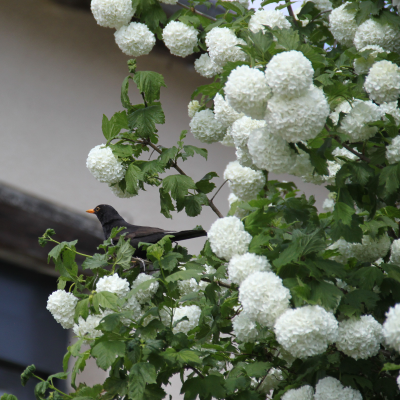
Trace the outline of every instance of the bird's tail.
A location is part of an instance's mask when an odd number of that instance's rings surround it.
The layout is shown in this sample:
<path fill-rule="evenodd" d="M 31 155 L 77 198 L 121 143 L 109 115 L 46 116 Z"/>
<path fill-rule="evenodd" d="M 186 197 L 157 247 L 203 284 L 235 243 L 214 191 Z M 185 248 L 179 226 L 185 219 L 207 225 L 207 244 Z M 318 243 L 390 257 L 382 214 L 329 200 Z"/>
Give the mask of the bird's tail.
<path fill-rule="evenodd" d="M 172 241 L 177 241 L 189 239 L 203 236 L 207 236 L 207 232 L 203 230 L 186 230 L 184 231 L 176 232 L 172 234 L 174 237 L 173 237 Z"/>

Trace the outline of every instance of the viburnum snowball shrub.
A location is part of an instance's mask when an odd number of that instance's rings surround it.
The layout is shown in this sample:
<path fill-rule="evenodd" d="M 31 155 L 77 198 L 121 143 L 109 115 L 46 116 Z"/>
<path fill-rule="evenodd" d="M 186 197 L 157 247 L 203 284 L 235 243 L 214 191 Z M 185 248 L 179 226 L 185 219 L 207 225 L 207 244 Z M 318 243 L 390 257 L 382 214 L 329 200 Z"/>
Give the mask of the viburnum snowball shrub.
<path fill-rule="evenodd" d="M 312 387 L 308 385 L 306 385 L 296 389 L 292 389 L 286 392 L 281 398 L 283 400 L 313 400 L 314 398 L 314 391 Z"/>
<path fill-rule="evenodd" d="M 132 284 L 131 289 L 134 289 L 142 283 L 147 281 L 151 281 L 150 286 L 145 289 L 142 289 L 138 291 L 135 295 L 136 298 L 140 304 L 143 304 L 151 300 L 152 296 L 157 292 L 159 286 L 159 282 L 151 276 L 144 273 L 139 273 L 135 280 Z"/>
<path fill-rule="evenodd" d="M 324 177 L 327 183 L 334 184 L 336 175 L 337 173 L 341 168 L 341 166 L 346 162 L 338 158 L 335 158 L 335 161 L 328 160 L 328 167 L 329 175 Z M 359 158 L 357 156 L 346 149 L 344 148 L 337 148 L 332 152 L 332 156 L 345 158 L 352 161 L 356 160 Z"/>
<path fill-rule="evenodd" d="M 277 341 L 281 344 L 283 348 L 291 353 L 294 357 L 301 358 L 317 355 L 322 353 L 327 349 L 328 345 L 335 342 L 337 338 L 338 324 L 333 314 L 325 310 L 319 306 L 302 306 L 304 307 L 293 309 L 289 309 L 280 316 L 277 320 L 274 327 Z"/>
<path fill-rule="evenodd" d="M 122 317 L 121 320 L 122 323 L 128 325 L 133 321 L 137 321 L 141 316 L 141 306 L 139 302 L 137 300 L 135 296 L 131 296 L 120 309 L 121 312 L 128 311 L 132 312 L 132 315 L 128 318 Z"/>
<path fill-rule="evenodd" d="M 348 113 L 352 110 L 352 106 L 362 101 L 360 100 L 356 99 L 351 102 L 345 100 L 336 106 L 335 110 L 330 113 L 329 117 L 335 126 L 336 125 L 340 122 L 339 121 L 340 113 Z"/>
<path fill-rule="evenodd" d="M 89 152 L 86 163 L 86 166 L 95 178 L 99 181 L 105 183 L 116 183 L 120 181 L 124 178 L 125 173 L 125 169 L 123 165 L 114 155 L 110 147 L 106 147 L 102 144 L 97 146 L 96 146 Z"/>
<path fill-rule="evenodd" d="M 394 306 L 389 308 L 388 312 L 386 312 L 386 320 L 383 325 L 383 335 L 387 344 L 393 348 L 398 352 L 400 352 L 400 303 Z"/>
<path fill-rule="evenodd" d="M 204 290 L 205 288 L 208 284 L 207 282 L 201 281 L 197 282 L 194 278 L 193 278 L 186 280 L 178 281 L 179 293 L 180 291 L 181 296 L 184 296 L 188 294 L 193 292 L 197 292 L 200 290 Z"/>
<path fill-rule="evenodd" d="M 305 90 L 309 88 L 312 85 L 314 72 L 311 62 L 299 51 L 291 50 L 274 55 L 268 64 L 265 71 L 265 76 L 268 84 L 271 88 L 274 95 L 290 98 L 301 96 Z"/>
<path fill-rule="evenodd" d="M 242 311 L 239 315 L 237 315 L 232 319 L 233 333 L 235 335 L 236 339 L 245 343 L 252 343 L 257 339 L 258 333 L 257 327 L 255 322 L 246 312 Z"/>
<path fill-rule="evenodd" d="M 109 310 L 107 310 L 98 315 L 89 315 L 85 320 L 80 316 L 78 319 L 78 323 L 73 325 L 73 330 L 74 334 L 80 338 L 86 337 L 85 343 L 95 339 L 103 335 L 102 331 L 96 329 L 104 317 L 112 313 L 113 312 Z"/>
<path fill-rule="evenodd" d="M 295 162 L 295 157 L 296 155 L 285 140 L 278 136 L 272 135 L 269 131 L 269 129 L 266 125 L 266 127 L 252 131 L 249 137 L 247 145 L 254 164 L 259 168 L 267 170 L 274 173 L 286 173 L 291 170 Z"/>
<path fill-rule="evenodd" d="M 199 109 L 200 108 L 200 104 L 197 100 L 193 100 L 189 102 L 188 107 L 188 116 L 191 118 L 193 118 L 195 114 Z"/>
<path fill-rule="evenodd" d="M 128 24 L 132 18 L 137 8 L 132 6 L 132 0 L 91 0 L 91 10 L 95 19 L 100 26 L 118 29 L 124 25 Z"/>
<path fill-rule="evenodd" d="M 198 73 L 202 76 L 207 78 L 211 78 L 220 73 L 224 70 L 223 69 L 222 67 L 213 62 L 207 53 L 200 55 L 200 57 L 194 62 L 194 67 L 197 73 Z"/>
<path fill-rule="evenodd" d="M 249 136 L 253 130 L 261 128 L 266 124 L 264 120 L 255 120 L 247 116 L 243 116 L 235 121 L 232 125 L 231 130 L 231 134 L 236 148 L 242 148 L 247 150 L 247 144 Z"/>
<path fill-rule="evenodd" d="M 184 320 L 180 322 L 173 328 L 173 332 L 176 334 L 180 332 L 188 334 L 187 333 L 198 325 L 201 313 L 201 308 L 195 305 L 185 306 L 174 309 L 173 324 L 177 322 L 183 318 L 187 316 L 188 320 Z"/>
<path fill-rule="evenodd" d="M 331 251 L 335 249 L 342 255 L 333 257 L 338 262 L 346 264 L 349 258 L 354 257 L 360 262 L 370 263 L 384 257 L 390 249 L 390 239 L 386 233 L 375 239 L 368 235 L 364 235 L 362 239 L 362 243 L 351 243 L 347 242 L 343 239 L 340 239 L 328 247 Z"/>
<path fill-rule="evenodd" d="M 61 290 L 57 290 L 50 295 L 47 302 L 47 308 L 51 313 L 56 321 L 61 324 L 64 329 L 69 329 L 73 327 L 74 321 L 75 308 L 78 300 L 72 293 Z"/>
<path fill-rule="evenodd" d="M 341 384 L 339 380 L 328 376 L 318 381 L 315 390 L 314 400 L 363 400 L 361 393 L 357 390 L 353 389 L 349 387 L 345 387 Z"/>
<path fill-rule="evenodd" d="M 339 129 L 342 132 L 350 136 L 350 141 L 355 142 L 367 140 L 375 135 L 378 129 L 378 127 L 368 126 L 368 122 L 374 122 L 380 120 L 382 116 L 382 112 L 378 105 L 375 104 L 371 101 L 367 101 L 355 100 L 352 104 L 351 108 L 347 115 L 342 120 Z"/>
<path fill-rule="evenodd" d="M 238 285 L 239 285 L 250 275 L 255 272 L 264 271 L 268 271 L 272 268 L 268 260 L 265 256 L 260 256 L 253 253 L 246 253 L 242 255 L 234 255 L 230 260 L 228 266 L 228 274 L 229 280 Z"/>
<path fill-rule="evenodd" d="M 227 27 L 219 28 L 221 27 L 215 27 L 207 33 L 205 40 L 210 58 L 216 64 L 222 67 L 229 61 L 233 62 L 238 61 L 246 61 L 246 54 L 236 45 L 246 45 L 245 41 L 236 37 L 235 33 Z"/>
<path fill-rule="evenodd" d="M 357 28 L 354 39 L 354 44 L 357 50 L 361 51 L 365 46 L 372 45 L 376 45 L 381 47 L 385 50 L 394 52 L 399 51 L 400 47 L 400 30 L 395 28 L 388 24 L 381 24 L 376 20 L 372 19 L 368 19 Z"/>
<path fill-rule="evenodd" d="M 231 106 L 238 112 L 242 112 L 255 119 L 263 119 L 265 112 L 265 108 L 268 100 L 271 95 L 271 90 L 267 83 L 263 72 L 254 68 L 250 68 L 247 64 L 236 68 L 231 72 L 224 87 L 225 97 L 229 104 Z"/>
<path fill-rule="evenodd" d="M 238 161 L 233 161 L 228 164 L 224 172 L 224 179 L 230 180 L 228 183 L 231 190 L 235 195 L 244 200 L 250 200 L 256 198 L 258 193 L 261 191 L 265 184 L 265 178 L 264 174 L 260 171 L 256 171 L 248 167 L 242 167 Z"/>
<path fill-rule="evenodd" d="M 229 260 L 236 254 L 244 254 L 247 250 L 252 238 L 250 234 L 244 230 L 244 226 L 240 219 L 230 215 L 229 217 L 221 218 L 215 221 L 211 226 L 207 234 L 212 251 L 219 257 Z"/>
<path fill-rule="evenodd" d="M 400 160 L 400 136 L 395 136 L 397 137 L 393 138 L 391 144 L 386 147 L 386 158 L 390 164 L 398 163 Z"/>
<path fill-rule="evenodd" d="M 242 305 L 244 310 L 248 316 L 258 322 L 263 326 L 273 327 L 275 322 L 289 307 L 289 301 L 291 297 L 289 289 L 283 286 L 281 278 L 276 275 L 272 272 L 265 272 L 259 271 L 250 275 L 243 281 L 239 287 L 239 300 Z"/>
<path fill-rule="evenodd" d="M 223 139 L 225 135 L 226 130 L 220 122 L 216 119 L 214 114 L 212 110 L 208 109 L 196 112 L 189 125 L 191 129 L 191 132 L 195 138 L 205 143 L 211 143 L 219 141 Z"/>
<path fill-rule="evenodd" d="M 108 185 L 111 190 L 116 197 L 121 198 L 130 198 L 136 195 L 134 194 L 132 194 L 126 191 L 121 189 L 118 183 L 114 184 L 110 184 Z"/>
<path fill-rule="evenodd" d="M 400 239 L 395 239 L 392 243 L 390 248 L 391 254 L 390 258 L 389 263 L 396 264 L 400 266 Z"/>
<path fill-rule="evenodd" d="M 250 212 L 239 207 L 237 207 L 235 211 L 235 216 L 241 219 L 248 215 L 249 213 Z M 238 198 L 235 194 L 231 193 L 230 194 L 228 197 L 229 206 L 231 207 L 233 203 L 234 203 L 237 201 L 242 201 L 242 200 Z"/>
<path fill-rule="evenodd" d="M 323 128 L 330 111 L 328 103 L 322 90 L 316 87 L 312 86 L 300 97 L 289 99 L 274 96 L 268 101 L 265 119 L 271 133 L 282 138 L 288 142 L 296 143 L 297 142 L 315 138 L 320 133 Z"/>
<path fill-rule="evenodd" d="M 383 337 L 382 326 L 370 315 L 365 315 L 358 318 L 354 317 L 340 322 L 338 330 L 338 338 L 336 342 L 336 345 L 338 349 L 348 356 L 354 358 L 355 360 L 368 358 L 378 354 Z"/>
<path fill-rule="evenodd" d="M 257 167 L 255 167 L 251 156 L 246 145 L 246 147 L 240 147 L 236 148 L 236 152 L 235 152 L 237 159 L 237 160 L 241 166 L 245 167 L 249 167 L 253 169 L 257 169 Z"/>
<path fill-rule="evenodd" d="M 385 102 L 381 104 L 380 103 L 380 107 L 383 117 L 384 120 L 388 120 L 388 119 L 385 114 L 388 114 L 392 116 L 395 120 L 396 125 L 400 125 L 400 108 L 399 110 L 397 101 L 392 101 L 394 102 Z"/>
<path fill-rule="evenodd" d="M 96 285 L 96 292 L 107 291 L 115 294 L 119 297 L 125 297 L 129 290 L 129 282 L 124 278 L 120 278 L 116 272 L 111 276 L 105 276 L 99 279 Z"/>
<path fill-rule="evenodd" d="M 270 391 L 276 389 L 280 383 L 284 380 L 284 377 L 281 370 L 276 368 L 271 368 L 268 373 L 262 381 L 257 390 L 259 393 L 263 393 L 269 395 Z"/>
<path fill-rule="evenodd" d="M 145 24 L 137 22 L 131 22 L 128 26 L 124 26 L 117 30 L 114 35 L 116 43 L 123 53 L 130 56 L 137 57 L 149 54 L 153 48 L 155 44 L 156 40 L 154 35 Z"/>
<path fill-rule="evenodd" d="M 331 1 L 329 0 L 315 0 L 314 3 L 316 8 L 321 11 L 324 12 L 331 10 L 332 10 L 333 7 Z"/>
<path fill-rule="evenodd" d="M 283 29 L 281 28 L 288 29 L 292 27 L 286 18 L 280 11 L 274 10 L 257 10 L 251 17 L 248 26 L 251 31 L 255 33 L 261 30 L 265 33 L 265 25 L 273 29 Z"/>
<path fill-rule="evenodd" d="M 239 113 L 234 110 L 223 97 L 221 94 L 217 93 L 213 100 L 214 104 L 214 113 L 215 117 L 223 126 L 227 128 L 231 125 L 237 120 L 243 117 L 244 115 L 243 113 Z"/>
<path fill-rule="evenodd" d="M 167 48 L 170 50 L 171 54 L 182 57 L 186 57 L 194 52 L 194 48 L 197 44 L 197 40 L 198 32 L 194 27 L 190 26 L 178 21 L 170 21 L 165 27 L 163 31 L 162 36 L 164 42 Z"/>
<path fill-rule="evenodd" d="M 370 98 L 380 104 L 384 102 L 391 102 L 397 100 L 400 94 L 400 67 L 389 61 L 383 60 L 378 62 L 377 62 L 371 67 L 365 80 L 364 87 Z"/>
<path fill-rule="evenodd" d="M 346 3 L 337 8 L 333 9 L 329 16 L 329 29 L 336 40 L 344 46 L 351 47 L 357 28 L 357 24 L 355 20 L 356 10 L 349 10 L 345 8 L 349 2 Z"/>
<path fill-rule="evenodd" d="M 355 73 L 358 75 L 362 74 L 366 74 L 370 71 L 369 70 L 374 63 L 376 58 L 379 53 L 386 53 L 386 52 L 382 47 L 375 45 L 369 45 L 364 47 L 360 50 L 360 54 L 361 53 L 365 51 L 370 51 L 368 58 L 366 59 L 363 57 L 356 58 L 354 61 L 354 65 Z"/>
<path fill-rule="evenodd" d="M 235 147 L 232 135 L 231 134 L 231 127 L 228 127 L 228 128 L 224 137 L 223 140 L 220 141 L 221 144 L 228 147 Z"/>

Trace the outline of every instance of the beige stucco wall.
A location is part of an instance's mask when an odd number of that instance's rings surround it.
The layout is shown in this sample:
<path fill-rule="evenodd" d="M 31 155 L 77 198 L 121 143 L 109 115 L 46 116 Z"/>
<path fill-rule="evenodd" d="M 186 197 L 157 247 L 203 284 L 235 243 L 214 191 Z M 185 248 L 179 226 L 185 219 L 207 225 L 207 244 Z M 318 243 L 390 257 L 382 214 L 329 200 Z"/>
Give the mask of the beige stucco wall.
<path fill-rule="evenodd" d="M 120 102 L 120 85 L 127 73 L 126 62 L 129 58 L 121 53 L 114 41 L 113 30 L 99 27 L 89 13 L 82 10 L 68 8 L 47 0 L 1 0 L 0 5 L 0 180 L 78 212 L 82 212 L 101 203 L 112 204 L 130 222 L 178 230 L 191 228 L 200 223 L 207 230 L 216 217 L 210 209 L 206 209 L 199 218 L 189 218 L 182 214 L 177 214 L 171 222 L 159 213 L 158 189 L 151 188 L 132 199 L 117 199 L 105 185 L 96 181 L 85 167 L 86 157 L 91 148 L 105 141 L 101 132 L 101 121 L 103 113 L 110 117 L 113 113 L 122 109 Z M 154 50 L 150 55 L 138 59 L 139 69 L 156 71 L 164 75 L 168 90 L 163 89 L 161 98 L 166 116 L 166 124 L 159 127 L 160 144 L 167 146 L 174 144 L 182 129 L 188 129 L 187 104 L 194 89 L 205 82 L 185 60 L 169 56 L 166 51 Z M 235 159 L 233 149 L 224 147 L 218 144 L 210 146 L 201 144 L 189 135 L 187 143 L 209 148 L 209 162 L 197 157 L 183 164 L 182 168 L 195 179 L 199 179 L 208 171 L 215 171 L 221 176 L 227 162 Z M 327 192 L 310 184 L 300 184 L 307 194 L 315 194 L 320 206 Z M 229 208 L 226 199 L 229 191 L 226 185 L 215 200 L 216 206 L 225 214 Z M 191 251 L 199 251 L 204 239 L 190 240 Z M 88 383 L 101 376 L 93 369 L 82 379 Z M 138 93 L 131 89 L 131 101 L 142 102 Z M 224 182 L 221 178 L 216 183 Z"/>

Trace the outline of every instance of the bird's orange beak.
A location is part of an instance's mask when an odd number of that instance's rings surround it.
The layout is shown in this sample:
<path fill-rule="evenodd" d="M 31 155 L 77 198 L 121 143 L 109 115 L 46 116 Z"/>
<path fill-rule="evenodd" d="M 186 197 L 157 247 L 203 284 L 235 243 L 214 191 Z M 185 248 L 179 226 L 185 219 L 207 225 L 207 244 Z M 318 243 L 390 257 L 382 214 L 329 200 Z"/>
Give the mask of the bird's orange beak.
<path fill-rule="evenodd" d="M 90 209 L 85 211 L 88 213 L 94 214 L 95 213 L 94 209 Z"/>

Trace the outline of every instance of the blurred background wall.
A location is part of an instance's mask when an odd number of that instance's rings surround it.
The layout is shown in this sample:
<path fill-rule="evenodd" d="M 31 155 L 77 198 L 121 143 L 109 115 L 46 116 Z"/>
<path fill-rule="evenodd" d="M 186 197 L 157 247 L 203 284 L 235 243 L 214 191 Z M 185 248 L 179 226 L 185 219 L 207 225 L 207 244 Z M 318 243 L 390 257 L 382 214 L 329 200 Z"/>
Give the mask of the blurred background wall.
<path fill-rule="evenodd" d="M 62 0 L 64 4 L 51 0 L 1 0 L 0 5 L 0 130 L 0 289 L 4 299 L 0 306 L 0 392 L 14 393 L 21 400 L 34 398 L 32 387 L 22 388 L 19 383 L 19 375 L 26 365 L 36 364 L 42 375 L 62 371 L 62 356 L 73 337 L 57 324 L 45 308 L 48 295 L 56 289 L 56 272 L 45 262 L 49 248 L 41 249 L 37 244 L 37 238 L 49 227 L 55 228 L 58 240 L 79 239 L 78 248 L 93 252 L 102 239 L 97 218 L 85 214 L 84 210 L 102 203 L 111 204 L 131 223 L 162 227 L 176 230 L 192 228 L 198 224 L 208 229 L 217 216 L 206 207 L 200 217 L 190 218 L 182 214 L 175 214 L 171 222 L 159 213 L 158 189 L 149 188 L 133 199 L 117 199 L 105 184 L 97 182 L 85 167 L 86 156 L 92 147 L 105 142 L 101 130 L 102 113 L 109 117 L 122 109 L 120 102 L 120 85 L 128 73 L 126 62 L 129 58 L 122 53 L 114 42 L 114 30 L 98 27 L 89 10 L 89 0 Z M 138 69 L 156 71 L 163 75 L 168 88 L 161 91 L 161 99 L 166 117 L 166 124 L 159 127 L 160 145 L 170 146 L 177 141 L 181 131 L 188 128 L 187 105 L 194 88 L 208 82 L 194 71 L 192 58 L 183 59 L 171 56 L 161 44 L 147 56 L 138 58 Z M 208 172 L 215 171 L 221 176 L 215 182 L 220 186 L 226 164 L 235 159 L 234 150 L 218 144 L 208 146 L 200 143 L 188 133 L 187 143 L 210 149 L 208 162 L 197 156 L 180 166 L 197 181 Z M 281 175 L 284 180 L 294 180 L 307 195 L 315 194 L 319 208 L 327 194 L 324 189 Z M 223 214 L 227 213 L 229 188 L 226 184 L 214 201 Z M 101 380 L 102 374 L 92 365 L 80 379 L 89 384 Z M 200 238 L 187 243 L 191 252 L 197 252 L 205 241 Z M 140 95 L 131 88 L 131 102 L 141 102 Z"/>

